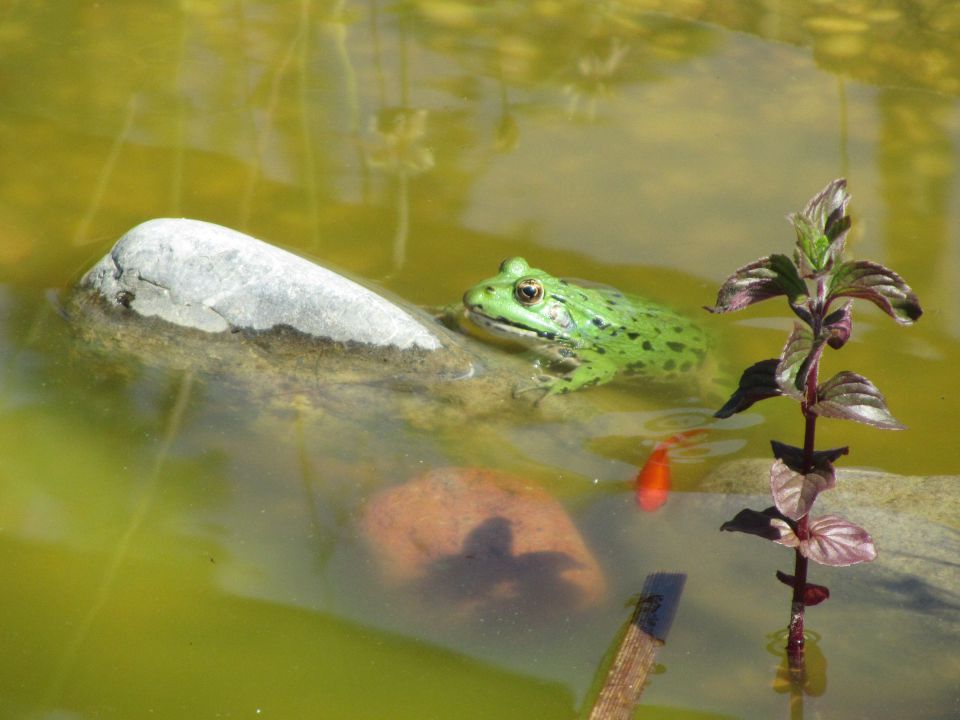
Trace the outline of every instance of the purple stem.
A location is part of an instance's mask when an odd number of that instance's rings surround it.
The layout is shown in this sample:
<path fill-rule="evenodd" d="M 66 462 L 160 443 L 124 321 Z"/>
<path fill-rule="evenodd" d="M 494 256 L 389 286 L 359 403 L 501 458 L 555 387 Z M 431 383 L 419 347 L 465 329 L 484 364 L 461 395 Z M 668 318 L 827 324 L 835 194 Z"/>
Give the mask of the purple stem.
<path fill-rule="evenodd" d="M 804 644 L 804 615 L 808 560 L 796 547 L 795 557 L 794 580 L 787 648 L 789 663 L 794 667 L 803 662 Z M 809 472 L 812 464 L 812 450 L 815 437 L 816 415 L 804 411 L 806 416 L 804 451 L 804 460 L 805 472 Z M 808 537 L 808 515 L 804 515 L 797 523 L 796 534 L 801 541 Z"/>
<path fill-rule="evenodd" d="M 793 592 L 791 606 L 791 616 L 788 635 L 787 654 L 791 666 L 795 668 L 802 667 L 804 651 L 804 621 L 808 560 L 796 547 Z M 812 362 L 807 374 L 805 387 L 806 395 L 801 407 L 805 420 L 803 455 L 803 473 L 807 474 L 813 471 L 817 415 L 809 409 L 817 402 L 817 392 L 819 368 L 819 356 Z M 824 282 L 821 278 L 818 282 L 818 293 L 816 301 L 810 305 L 811 315 L 813 319 L 813 338 L 819 337 L 822 325 L 822 321 L 826 314 L 826 290 Z M 809 512 L 797 521 L 796 535 L 800 541 L 807 540 Z"/>

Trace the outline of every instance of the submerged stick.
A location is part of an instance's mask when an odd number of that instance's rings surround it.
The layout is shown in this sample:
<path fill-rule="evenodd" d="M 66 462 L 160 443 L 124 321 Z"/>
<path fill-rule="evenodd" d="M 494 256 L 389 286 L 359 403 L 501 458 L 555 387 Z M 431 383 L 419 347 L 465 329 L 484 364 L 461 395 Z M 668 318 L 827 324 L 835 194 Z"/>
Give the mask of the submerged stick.
<path fill-rule="evenodd" d="M 638 702 L 658 649 L 664 644 L 678 607 L 686 577 L 684 573 L 654 573 L 647 577 L 631 618 L 599 694 L 589 716 L 589 720 L 628 720 Z"/>

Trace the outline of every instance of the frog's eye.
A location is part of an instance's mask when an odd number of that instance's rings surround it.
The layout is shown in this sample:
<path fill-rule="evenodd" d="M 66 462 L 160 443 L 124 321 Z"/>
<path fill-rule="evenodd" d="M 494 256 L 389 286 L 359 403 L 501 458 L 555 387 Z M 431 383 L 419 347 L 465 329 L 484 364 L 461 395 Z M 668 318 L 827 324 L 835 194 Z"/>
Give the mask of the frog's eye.
<path fill-rule="evenodd" d="M 533 305 L 540 301 L 543 297 L 544 292 L 542 284 L 537 280 L 531 278 L 519 281 L 515 287 L 515 295 L 520 302 L 526 305 Z"/>

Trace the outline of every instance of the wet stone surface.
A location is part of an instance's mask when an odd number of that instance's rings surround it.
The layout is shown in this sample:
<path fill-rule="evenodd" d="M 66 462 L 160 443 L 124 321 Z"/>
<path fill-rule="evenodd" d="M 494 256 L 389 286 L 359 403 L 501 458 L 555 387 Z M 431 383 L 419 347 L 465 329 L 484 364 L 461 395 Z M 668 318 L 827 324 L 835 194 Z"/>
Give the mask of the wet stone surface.
<path fill-rule="evenodd" d="M 955 491 L 960 478 L 953 476 L 905 476 L 873 471 L 837 468 L 837 486 L 818 496 L 812 515 L 840 514 L 867 530 L 877 545 L 878 558 L 866 566 L 873 577 L 877 597 L 895 606 L 924 611 L 934 610 L 943 617 L 960 619 L 960 516 L 960 498 Z M 733 461 L 720 466 L 705 479 L 700 489 L 707 492 L 720 492 L 733 496 L 744 493 L 744 506 L 759 510 L 773 504 L 769 494 L 770 461 L 762 459 Z"/>
<path fill-rule="evenodd" d="M 359 284 L 296 255 L 239 232 L 214 224 L 190 219 L 154 219 L 132 228 L 82 279 L 80 286 L 91 289 L 109 302 L 148 317 L 158 317 L 174 324 L 214 333 L 241 329 L 259 331 L 285 326 L 310 336 L 331 340 L 407 349 L 438 350 L 442 345 L 439 336 L 409 312 Z"/>

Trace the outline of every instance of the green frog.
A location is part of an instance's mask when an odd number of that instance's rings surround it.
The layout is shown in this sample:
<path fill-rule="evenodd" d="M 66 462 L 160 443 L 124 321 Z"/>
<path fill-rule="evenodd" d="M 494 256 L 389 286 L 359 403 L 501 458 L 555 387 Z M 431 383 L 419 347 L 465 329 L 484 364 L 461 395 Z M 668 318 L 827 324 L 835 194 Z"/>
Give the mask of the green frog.
<path fill-rule="evenodd" d="M 466 318 L 494 335 L 520 343 L 534 352 L 540 365 L 552 373 L 538 377 L 536 386 L 548 394 L 561 394 L 610 382 L 619 376 L 654 382 L 676 382 L 693 375 L 702 364 L 707 354 L 707 338 L 704 332 L 684 316 L 648 300 L 609 288 L 584 286 L 529 266 L 523 258 L 515 257 L 503 261 L 497 275 L 477 284 L 463 295 L 463 305 Z"/>

